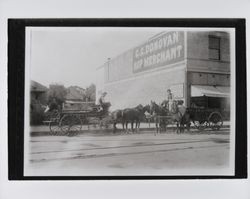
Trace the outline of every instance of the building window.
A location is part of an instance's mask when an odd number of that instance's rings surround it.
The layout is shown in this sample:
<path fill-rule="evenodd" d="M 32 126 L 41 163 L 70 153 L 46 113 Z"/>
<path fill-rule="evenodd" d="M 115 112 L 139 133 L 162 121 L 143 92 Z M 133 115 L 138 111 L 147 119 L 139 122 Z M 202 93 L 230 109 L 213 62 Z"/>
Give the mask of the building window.
<path fill-rule="evenodd" d="M 220 60 L 220 38 L 215 36 L 209 36 L 209 59 L 216 60 Z"/>

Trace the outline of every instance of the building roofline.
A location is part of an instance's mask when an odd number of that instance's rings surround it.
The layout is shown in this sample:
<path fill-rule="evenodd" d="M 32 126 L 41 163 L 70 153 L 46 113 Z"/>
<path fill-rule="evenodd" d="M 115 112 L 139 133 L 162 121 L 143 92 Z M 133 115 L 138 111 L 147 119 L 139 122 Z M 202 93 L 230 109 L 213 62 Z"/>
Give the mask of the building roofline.
<path fill-rule="evenodd" d="M 47 87 L 36 81 L 32 80 L 31 81 L 30 88 L 31 92 L 45 92 L 49 89 Z"/>

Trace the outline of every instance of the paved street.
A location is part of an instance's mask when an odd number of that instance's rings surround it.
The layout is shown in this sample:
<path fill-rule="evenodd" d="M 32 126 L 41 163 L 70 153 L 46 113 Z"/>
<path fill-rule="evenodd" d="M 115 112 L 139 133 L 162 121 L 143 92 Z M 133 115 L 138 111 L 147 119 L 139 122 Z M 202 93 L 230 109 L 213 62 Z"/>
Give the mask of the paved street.
<path fill-rule="evenodd" d="M 111 133 L 95 132 L 88 131 L 73 137 L 63 136 L 31 136 L 28 161 L 28 165 L 25 169 L 25 175 L 61 175 L 65 176 L 70 175 L 84 176 L 89 175 L 150 175 L 186 175 L 191 174 L 195 175 L 216 174 L 222 174 L 228 172 L 229 162 L 230 136 L 229 129 L 224 129 L 217 132 L 213 131 L 208 131 L 200 132 L 193 130 L 180 135 L 172 131 L 154 136 L 153 131 L 143 131 L 133 134 L 124 134 L 120 132 L 116 134 Z"/>

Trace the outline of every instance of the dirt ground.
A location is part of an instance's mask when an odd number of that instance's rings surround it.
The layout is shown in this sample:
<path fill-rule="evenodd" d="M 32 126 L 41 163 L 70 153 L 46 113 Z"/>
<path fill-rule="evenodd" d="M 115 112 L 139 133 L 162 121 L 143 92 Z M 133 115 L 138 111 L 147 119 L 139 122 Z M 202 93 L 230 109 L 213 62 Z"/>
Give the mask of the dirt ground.
<path fill-rule="evenodd" d="M 25 175 L 32 175 L 75 176 L 104 176 L 143 175 L 220 175 L 231 173 L 230 156 L 230 136 L 229 129 L 225 129 L 218 131 L 205 131 L 201 132 L 193 130 L 182 134 L 177 134 L 173 131 L 155 135 L 153 130 L 146 131 L 142 131 L 132 134 L 126 134 L 119 132 L 115 134 L 111 133 L 94 133 L 90 130 L 73 137 L 63 136 L 52 136 L 48 135 L 40 136 L 31 136 L 25 154 Z"/>

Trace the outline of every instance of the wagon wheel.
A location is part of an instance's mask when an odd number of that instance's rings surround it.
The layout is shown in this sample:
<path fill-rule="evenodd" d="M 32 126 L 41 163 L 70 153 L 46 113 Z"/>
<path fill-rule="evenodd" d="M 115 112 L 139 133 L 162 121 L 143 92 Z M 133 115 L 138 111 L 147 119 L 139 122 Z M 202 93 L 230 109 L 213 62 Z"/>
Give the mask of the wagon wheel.
<path fill-rule="evenodd" d="M 49 125 L 50 133 L 50 135 L 55 135 L 53 136 L 58 135 L 59 135 L 61 131 L 61 127 L 60 129 L 58 121 L 51 121 Z"/>
<path fill-rule="evenodd" d="M 50 124 L 49 122 L 50 135 L 56 135 L 60 134 L 61 130 L 59 126 L 60 115 L 58 111 L 54 111 L 56 112 L 52 112 L 50 116 Z"/>
<path fill-rule="evenodd" d="M 212 112 L 209 116 L 209 120 L 208 118 L 209 124 L 212 130 L 219 130 L 223 124 L 222 115 L 218 112 Z"/>
<path fill-rule="evenodd" d="M 193 122 L 193 123 L 196 128 L 196 129 L 201 130 L 201 131 L 206 129 L 207 128 L 209 124 L 207 120 L 199 120 L 201 121 L 196 120 L 194 121 Z"/>
<path fill-rule="evenodd" d="M 79 116 L 75 115 L 73 115 L 65 114 L 61 119 L 59 125 L 60 128 L 63 134 L 63 135 L 67 135 L 72 136 L 77 134 L 82 128 L 82 122 Z"/>

